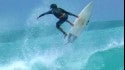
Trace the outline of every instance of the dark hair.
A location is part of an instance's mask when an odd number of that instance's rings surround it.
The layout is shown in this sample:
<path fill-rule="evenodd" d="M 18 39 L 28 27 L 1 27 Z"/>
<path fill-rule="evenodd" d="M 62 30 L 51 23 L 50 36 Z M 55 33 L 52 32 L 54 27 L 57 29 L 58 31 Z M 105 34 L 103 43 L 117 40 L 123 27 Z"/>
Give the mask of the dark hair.
<path fill-rule="evenodd" d="M 56 4 L 52 4 L 51 3 L 50 8 L 54 9 L 52 8 L 57 8 L 57 5 Z"/>

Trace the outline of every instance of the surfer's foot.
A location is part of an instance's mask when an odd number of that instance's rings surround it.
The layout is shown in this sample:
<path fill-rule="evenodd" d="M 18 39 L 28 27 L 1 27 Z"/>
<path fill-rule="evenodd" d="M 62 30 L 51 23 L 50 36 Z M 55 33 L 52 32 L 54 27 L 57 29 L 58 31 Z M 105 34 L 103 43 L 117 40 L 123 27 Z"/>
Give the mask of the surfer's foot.
<path fill-rule="evenodd" d="M 67 35 L 67 34 L 65 32 L 64 37 L 65 39 Z"/>

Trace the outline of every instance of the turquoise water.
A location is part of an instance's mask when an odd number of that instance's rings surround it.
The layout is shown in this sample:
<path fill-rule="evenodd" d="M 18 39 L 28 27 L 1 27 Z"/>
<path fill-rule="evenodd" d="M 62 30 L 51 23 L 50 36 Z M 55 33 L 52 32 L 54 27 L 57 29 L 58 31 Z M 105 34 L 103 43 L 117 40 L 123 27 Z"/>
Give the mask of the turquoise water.
<path fill-rule="evenodd" d="M 55 27 L 55 25 L 51 24 L 49 24 L 51 25 L 39 23 L 41 24 L 28 24 L 26 29 L 24 30 L 18 30 L 5 32 L 1 32 L 0 35 L 0 70 L 124 70 L 124 43 L 124 26 L 123 21 L 119 20 L 115 20 L 111 21 L 104 21 L 90 22 L 87 26 L 86 28 L 74 43 L 72 44 L 65 45 L 65 39 L 64 41 L 63 36 Z M 66 29 L 67 27 L 66 31 L 68 31 L 68 26 L 64 25 Z"/>

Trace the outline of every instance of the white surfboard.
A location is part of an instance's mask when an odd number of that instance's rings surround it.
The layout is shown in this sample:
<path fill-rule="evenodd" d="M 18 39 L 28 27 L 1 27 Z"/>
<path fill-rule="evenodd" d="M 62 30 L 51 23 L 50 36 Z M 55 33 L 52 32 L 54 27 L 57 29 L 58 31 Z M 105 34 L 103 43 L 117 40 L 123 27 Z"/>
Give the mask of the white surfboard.
<path fill-rule="evenodd" d="M 76 19 L 73 24 L 75 25 L 70 29 L 70 30 L 67 37 L 67 41 L 71 43 L 78 37 L 83 29 L 84 29 L 90 18 L 93 5 L 93 2 L 91 2 L 86 6 L 85 7 L 80 13 L 78 16 L 80 17 Z"/>

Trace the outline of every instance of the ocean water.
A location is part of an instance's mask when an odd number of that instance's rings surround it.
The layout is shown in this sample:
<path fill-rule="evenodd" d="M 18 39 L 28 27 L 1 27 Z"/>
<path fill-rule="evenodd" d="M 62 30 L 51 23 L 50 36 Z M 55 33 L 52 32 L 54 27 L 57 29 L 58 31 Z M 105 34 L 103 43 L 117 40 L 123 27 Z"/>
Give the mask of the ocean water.
<path fill-rule="evenodd" d="M 65 45 L 65 40 L 63 39 L 63 35 L 57 30 L 53 24 L 49 25 L 45 24 L 28 24 L 26 29 L 22 30 L 17 30 L 5 32 L 1 32 L 0 35 L 0 70 L 124 70 L 124 25 L 123 21 L 119 20 L 114 20 L 112 21 L 102 21 L 90 22 L 83 31 L 81 35 L 73 42 L 75 43 Z M 64 28 L 68 27 L 67 26 L 63 25 L 65 26 Z M 68 32 L 68 28 L 66 29 Z"/>

